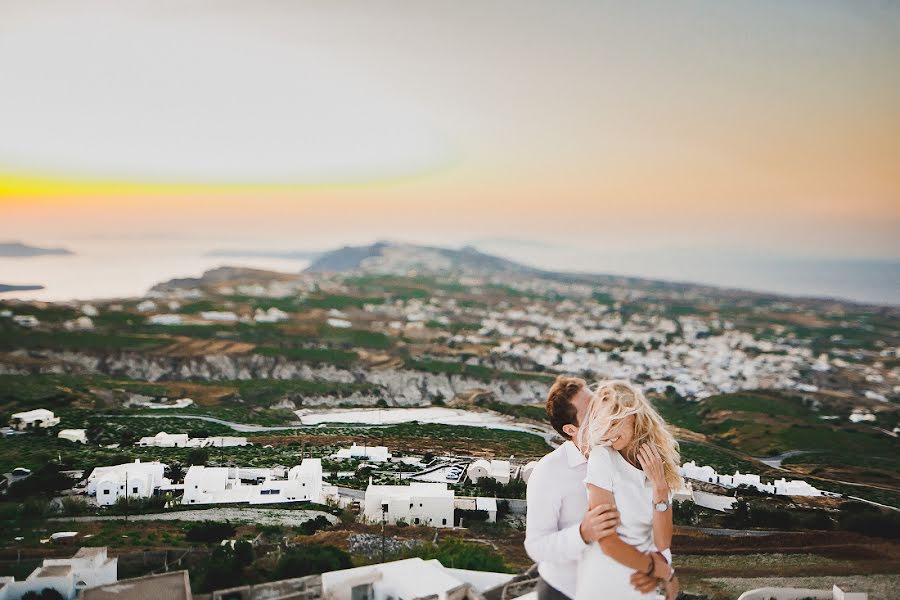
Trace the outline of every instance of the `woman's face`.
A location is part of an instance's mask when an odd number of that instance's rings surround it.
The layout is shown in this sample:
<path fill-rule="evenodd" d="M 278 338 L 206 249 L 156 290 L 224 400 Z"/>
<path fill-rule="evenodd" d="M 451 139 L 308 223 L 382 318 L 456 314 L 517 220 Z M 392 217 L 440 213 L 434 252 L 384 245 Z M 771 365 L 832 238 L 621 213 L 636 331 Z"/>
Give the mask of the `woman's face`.
<path fill-rule="evenodd" d="M 634 437 L 634 433 L 635 415 L 630 415 L 625 418 L 620 420 L 611 427 L 601 441 L 605 445 L 607 445 L 618 451 L 625 449 L 630 444 Z"/>

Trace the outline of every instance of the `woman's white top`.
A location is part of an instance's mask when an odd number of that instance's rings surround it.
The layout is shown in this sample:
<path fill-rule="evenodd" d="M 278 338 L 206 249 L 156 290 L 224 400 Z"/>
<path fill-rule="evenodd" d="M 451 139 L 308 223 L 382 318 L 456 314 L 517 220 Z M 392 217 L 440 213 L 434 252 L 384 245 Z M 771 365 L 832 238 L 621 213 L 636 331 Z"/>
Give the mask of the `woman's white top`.
<path fill-rule="evenodd" d="M 653 486 L 642 470 L 633 466 L 617 451 L 605 446 L 595 446 L 589 455 L 585 482 L 612 492 L 620 517 L 620 524 L 616 531 L 622 540 L 642 552 L 657 550 L 653 542 Z M 629 579 L 634 570 L 621 564 L 604 554 L 598 543 L 593 543 L 585 550 L 579 567 L 576 600 L 595 600 L 603 598 L 628 599 L 656 598 L 656 594 L 639 594 L 631 585 Z M 670 549 L 662 553 L 671 561 Z"/>

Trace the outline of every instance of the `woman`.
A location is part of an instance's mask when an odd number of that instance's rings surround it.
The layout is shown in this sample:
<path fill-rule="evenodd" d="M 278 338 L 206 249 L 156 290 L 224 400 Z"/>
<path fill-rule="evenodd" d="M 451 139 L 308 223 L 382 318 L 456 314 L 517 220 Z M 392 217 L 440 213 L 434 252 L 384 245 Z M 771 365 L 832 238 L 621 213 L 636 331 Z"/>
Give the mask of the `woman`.
<path fill-rule="evenodd" d="M 584 552 L 579 566 L 575 600 L 615 599 L 620 600 L 655 598 L 655 594 L 638 592 L 632 585 L 632 574 L 644 573 L 664 583 L 667 600 L 675 599 L 679 585 L 668 559 L 673 529 L 671 503 L 673 491 L 680 488 L 678 444 L 667 430 L 662 419 L 639 390 L 626 381 L 605 381 L 597 384 L 579 431 L 580 443 L 588 458 L 586 484 L 590 508 L 603 504 L 615 504 L 620 514 L 620 523 L 617 533 L 589 546 Z"/>

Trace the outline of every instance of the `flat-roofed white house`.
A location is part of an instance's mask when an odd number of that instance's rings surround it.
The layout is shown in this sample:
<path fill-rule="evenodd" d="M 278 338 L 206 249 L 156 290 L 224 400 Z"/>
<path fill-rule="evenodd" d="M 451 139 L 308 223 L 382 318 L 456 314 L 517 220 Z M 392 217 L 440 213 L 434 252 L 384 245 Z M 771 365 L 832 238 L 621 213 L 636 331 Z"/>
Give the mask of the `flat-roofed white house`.
<path fill-rule="evenodd" d="M 446 568 L 437 559 L 425 560 L 419 557 L 323 573 L 321 577 L 322 591 L 321 600 L 375 600 L 427 598 L 431 600 L 461 600 L 483 597 L 481 593 L 505 584 L 513 578 L 511 574 L 474 571 Z"/>
<path fill-rule="evenodd" d="M 136 445 L 143 447 L 155 447 L 180 448 L 187 447 L 189 437 L 188 434 L 171 434 L 164 432 L 160 432 L 153 436 L 146 436 L 141 438 Z"/>
<path fill-rule="evenodd" d="M 376 523 L 384 519 L 386 523 L 396 523 L 402 521 L 410 525 L 421 525 L 435 527 L 453 527 L 455 492 L 444 483 L 413 482 L 409 485 L 374 485 L 370 483 L 366 490 L 365 499 L 364 516 L 368 521 Z"/>
<path fill-rule="evenodd" d="M 317 458 L 308 458 L 286 471 L 282 469 L 251 469 L 232 467 L 217 467 L 191 466 L 185 477 L 182 504 L 203 504 L 236 503 L 264 504 L 305 501 L 322 502 L 322 471 L 321 460 Z"/>
<path fill-rule="evenodd" d="M 508 484 L 510 480 L 511 466 L 509 461 L 503 460 L 494 460 L 488 461 L 484 459 L 478 459 L 469 465 L 467 471 L 467 475 L 475 484 L 482 478 L 491 478 L 502 484 Z"/>
<path fill-rule="evenodd" d="M 373 462 L 388 462 L 392 457 L 386 446 L 370 446 L 366 445 L 360 446 L 353 442 L 350 448 L 340 448 L 332 457 L 338 460 L 359 459 L 363 459 Z"/>
<path fill-rule="evenodd" d="M 115 504 L 119 498 L 149 498 L 162 486 L 170 485 L 170 480 L 164 477 L 166 465 L 157 461 L 146 463 L 136 462 L 95 468 L 87 478 L 87 494 L 96 497 L 97 504 L 104 506 Z"/>
<path fill-rule="evenodd" d="M 487 522 L 493 523 L 496 522 L 498 508 L 497 503 L 497 499 L 492 497 L 456 497 L 454 503 L 455 509 L 470 510 L 477 510 L 487 512 Z"/>
<path fill-rule="evenodd" d="M 86 444 L 87 442 L 86 429 L 64 429 L 59 431 L 57 437 L 66 440 L 76 443 L 81 443 Z"/>
<path fill-rule="evenodd" d="M 30 591 L 40 594 L 44 588 L 56 589 L 66 600 L 74 600 L 80 591 L 92 587 L 117 582 L 117 558 L 108 558 L 106 547 L 85 548 L 80 549 L 72 558 L 62 559 L 44 559 L 42 566 L 36 568 L 25 580 L 19 581 L 9 578 L 5 581 L 0 580 L 0 600 L 17 600 Z"/>
<path fill-rule="evenodd" d="M 55 416 L 52 411 L 45 409 L 36 409 L 28 411 L 13 413 L 9 423 L 12 428 L 19 430 L 25 430 L 52 427 L 60 423 L 60 418 Z"/>
<path fill-rule="evenodd" d="M 164 432 L 160 432 L 153 436 L 146 436 L 141 438 L 136 445 L 143 447 L 160 447 L 167 448 L 176 447 L 180 448 L 189 447 L 227 447 L 244 446 L 248 444 L 246 437 L 219 436 L 204 438 L 189 438 L 187 434 L 171 434 Z"/>

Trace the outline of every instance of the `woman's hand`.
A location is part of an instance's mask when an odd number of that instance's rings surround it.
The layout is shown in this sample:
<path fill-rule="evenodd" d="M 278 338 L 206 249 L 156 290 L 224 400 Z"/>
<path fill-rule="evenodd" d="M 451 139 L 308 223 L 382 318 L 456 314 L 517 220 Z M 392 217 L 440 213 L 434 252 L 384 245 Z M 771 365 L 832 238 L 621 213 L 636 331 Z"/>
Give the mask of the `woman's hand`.
<path fill-rule="evenodd" d="M 665 497 L 659 500 L 667 500 L 669 491 L 665 476 L 662 459 L 655 447 L 646 443 L 641 445 L 638 451 L 637 458 L 645 474 L 654 486 L 654 492 L 665 492 Z"/>
<path fill-rule="evenodd" d="M 680 584 L 677 576 L 674 576 L 670 581 L 664 583 L 665 595 L 666 600 L 675 600 L 678 596 Z"/>

